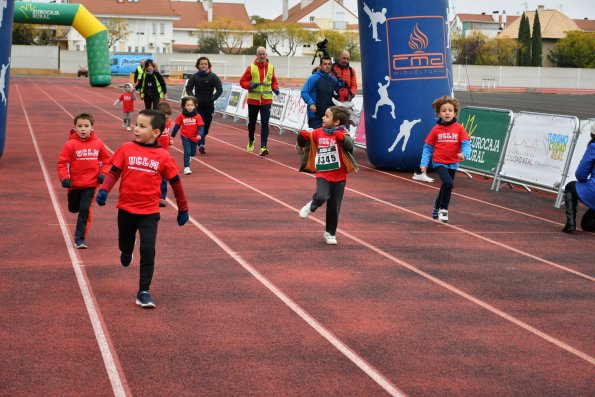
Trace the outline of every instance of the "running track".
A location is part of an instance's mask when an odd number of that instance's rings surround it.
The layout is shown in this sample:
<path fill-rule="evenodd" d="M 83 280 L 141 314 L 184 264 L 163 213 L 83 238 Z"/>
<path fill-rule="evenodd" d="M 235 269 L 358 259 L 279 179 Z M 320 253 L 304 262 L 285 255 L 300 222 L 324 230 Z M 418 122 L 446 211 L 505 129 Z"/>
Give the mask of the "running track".
<path fill-rule="evenodd" d="M 0 233 L 0 301 L 0 396 L 162 395 L 174 396 L 384 396 L 595 396 L 595 235 L 580 232 L 570 236 L 559 232 L 564 212 L 553 207 L 554 196 L 504 188 L 498 193 L 489 191 L 490 181 L 458 175 L 448 225 L 428 217 L 438 185 L 412 181 L 409 173 L 373 170 L 360 149 L 356 154 L 362 170 L 349 178 L 343 203 L 337 247 L 323 244 L 324 210 L 303 221 L 297 212 L 313 193 L 314 177 L 296 172 L 299 160 L 294 151 L 294 135 L 271 132 L 269 158 L 246 153 L 246 128 L 217 116 L 207 141 L 208 154 L 192 160 L 193 175 L 182 177 L 190 206 L 191 223 L 178 228 L 174 200 L 162 210 L 153 290 L 157 310 L 141 310 L 134 303 L 138 279 L 138 251 L 130 269 L 118 265 L 116 210 L 117 189 L 112 192 L 105 207 L 93 206 L 93 221 L 87 240 L 90 249 L 78 251 L 71 247 L 75 216 L 66 210 L 66 194 L 57 177 L 56 161 L 77 112 L 86 111 L 96 115 L 96 131 L 111 151 L 132 137 L 121 129 L 120 108 L 110 106 L 120 92 L 113 88 L 91 88 L 84 79 L 14 77 L 11 82 L 6 148 L 0 163 Z M 180 143 L 177 139 L 172 154 L 181 163 Z"/>

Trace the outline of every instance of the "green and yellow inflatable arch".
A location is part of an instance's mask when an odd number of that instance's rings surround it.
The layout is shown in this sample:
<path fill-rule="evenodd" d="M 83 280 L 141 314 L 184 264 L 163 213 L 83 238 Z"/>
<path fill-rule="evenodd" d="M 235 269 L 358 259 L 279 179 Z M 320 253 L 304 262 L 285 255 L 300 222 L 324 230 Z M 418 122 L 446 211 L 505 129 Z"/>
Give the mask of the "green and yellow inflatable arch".
<path fill-rule="evenodd" d="M 28 2 L 15 2 L 14 13 L 14 22 L 20 23 L 73 26 L 87 41 L 87 60 L 89 76 L 89 81 L 92 86 L 106 86 L 111 84 L 111 77 L 109 61 L 108 34 L 107 28 L 92 14 L 82 5 L 76 4 L 41 3 Z"/>

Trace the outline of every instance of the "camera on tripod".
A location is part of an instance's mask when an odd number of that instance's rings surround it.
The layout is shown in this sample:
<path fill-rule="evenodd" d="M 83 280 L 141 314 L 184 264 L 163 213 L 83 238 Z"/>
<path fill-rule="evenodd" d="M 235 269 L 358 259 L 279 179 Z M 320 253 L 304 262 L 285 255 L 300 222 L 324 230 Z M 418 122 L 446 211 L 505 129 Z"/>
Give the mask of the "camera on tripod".
<path fill-rule="evenodd" d="M 327 43 L 328 45 L 328 39 L 324 38 L 324 39 L 316 44 L 317 48 L 317 49 L 313 57 L 312 64 L 314 64 L 314 60 L 315 62 L 317 56 L 321 57 L 323 56 L 330 57 L 328 50 Z"/>

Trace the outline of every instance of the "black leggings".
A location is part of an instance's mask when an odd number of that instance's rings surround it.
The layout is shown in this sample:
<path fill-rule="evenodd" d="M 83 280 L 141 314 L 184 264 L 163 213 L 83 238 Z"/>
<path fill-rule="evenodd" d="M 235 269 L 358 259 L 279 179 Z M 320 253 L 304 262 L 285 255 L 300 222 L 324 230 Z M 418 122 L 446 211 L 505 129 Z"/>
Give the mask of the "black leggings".
<path fill-rule="evenodd" d="M 435 201 L 434 208 L 439 209 L 443 209 L 448 210 L 449 204 L 451 197 L 451 193 L 454 186 L 454 181 L 456 170 L 447 168 L 442 166 L 438 166 L 433 169 L 437 172 L 442 182 L 439 193 Z"/>
<path fill-rule="evenodd" d="M 140 239 L 140 268 L 139 291 L 149 290 L 153 275 L 154 269 L 155 250 L 158 226 L 160 215 L 159 213 L 149 214 L 133 214 L 120 209 L 118 212 L 118 226 L 119 248 L 122 253 L 129 255 L 133 253 L 137 229 L 138 230 Z"/>
<path fill-rule="evenodd" d="M 77 223 L 75 230 L 75 238 L 85 239 L 86 234 L 91 222 L 91 207 L 95 191 L 94 186 L 89 188 L 79 189 L 73 189 L 68 192 L 68 208 L 71 213 L 78 213 Z"/>
<path fill-rule="evenodd" d="M 581 219 L 581 230 L 589 232 L 595 232 L 595 210 L 590 208 L 588 209 Z M 576 181 L 570 181 L 565 187 L 565 193 L 571 193 L 573 202 L 578 203 L 579 197 L 576 188 Z"/>
<path fill-rule="evenodd" d="M 160 96 L 158 95 L 152 96 L 154 95 L 145 95 L 143 99 L 145 104 L 145 109 L 157 109 L 160 100 Z"/>

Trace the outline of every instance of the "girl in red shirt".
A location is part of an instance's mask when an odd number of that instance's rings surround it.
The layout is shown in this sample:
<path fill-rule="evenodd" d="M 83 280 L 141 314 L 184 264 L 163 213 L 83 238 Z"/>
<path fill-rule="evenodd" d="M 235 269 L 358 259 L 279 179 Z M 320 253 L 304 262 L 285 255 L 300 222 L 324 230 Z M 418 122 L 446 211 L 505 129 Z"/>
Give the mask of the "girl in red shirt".
<path fill-rule="evenodd" d="M 114 103 L 113 106 L 115 107 L 118 103 L 122 102 L 123 110 L 123 123 L 122 128 L 125 128 L 129 131 L 131 131 L 131 123 L 132 117 L 134 110 L 134 101 L 136 98 L 134 87 L 131 83 L 126 83 L 124 87 L 125 91 Z"/>
<path fill-rule="evenodd" d="M 438 117 L 437 125 L 431 130 L 425 140 L 420 166 L 421 172 L 425 174 L 431 159 L 434 169 L 441 179 L 442 183 L 439 193 L 434 203 L 432 218 L 448 223 L 448 209 L 454 182 L 454 178 L 460 162 L 468 158 L 471 152 L 469 137 L 463 126 L 457 122 L 456 116 L 459 110 L 459 102 L 455 98 L 444 96 L 433 101 L 432 106 Z"/>
<path fill-rule="evenodd" d="M 298 136 L 298 147 L 303 149 L 304 157 L 299 171 L 316 172 L 316 191 L 311 200 L 301 209 L 299 214 L 301 218 L 306 218 L 318 208 L 327 202 L 326 215 L 326 223 L 324 237 L 326 243 L 330 245 L 337 245 L 336 233 L 340 208 L 345 187 L 348 172 L 357 171 L 357 165 L 352 155 L 353 149 L 353 141 L 346 127 L 349 122 L 349 112 L 343 107 L 333 106 L 328 108 L 322 118 L 322 127 L 311 131 L 302 130 Z"/>
<path fill-rule="evenodd" d="M 190 166 L 190 157 L 194 157 L 196 155 L 197 147 L 204 133 L 204 123 L 201 117 L 196 110 L 198 103 L 197 99 L 191 96 L 183 97 L 181 102 L 182 108 L 182 113 L 178 115 L 175 121 L 175 125 L 171 135 L 173 138 L 181 128 L 181 132 L 183 147 L 184 174 L 187 175 L 192 173 Z"/>

